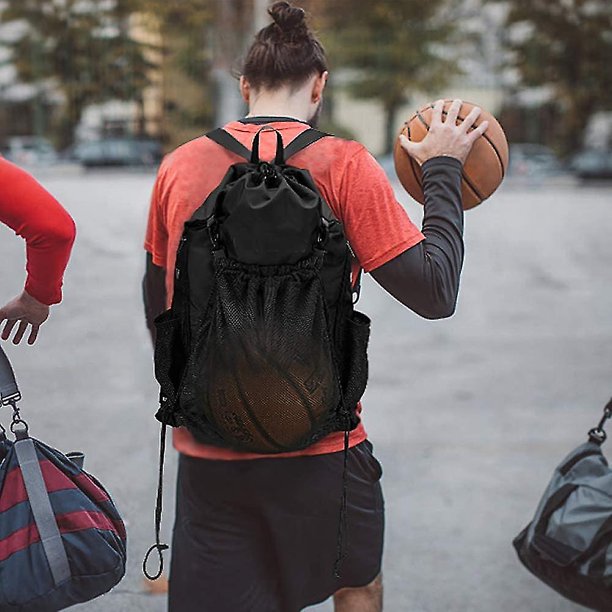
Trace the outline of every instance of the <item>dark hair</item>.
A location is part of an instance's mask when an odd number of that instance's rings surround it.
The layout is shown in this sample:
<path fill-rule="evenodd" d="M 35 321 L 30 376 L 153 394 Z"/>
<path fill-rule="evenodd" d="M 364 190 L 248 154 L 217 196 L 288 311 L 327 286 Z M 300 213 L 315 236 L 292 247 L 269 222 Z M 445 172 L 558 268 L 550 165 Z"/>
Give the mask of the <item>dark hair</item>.
<path fill-rule="evenodd" d="M 280 1 L 275 3 L 267 10 L 274 22 L 258 31 L 243 64 L 242 74 L 254 89 L 266 88 L 273 90 L 286 85 L 298 87 L 315 74 L 321 74 L 328 69 L 326 56 L 324 48 L 306 22 L 306 16 L 303 9 L 291 6 L 288 2 Z"/>

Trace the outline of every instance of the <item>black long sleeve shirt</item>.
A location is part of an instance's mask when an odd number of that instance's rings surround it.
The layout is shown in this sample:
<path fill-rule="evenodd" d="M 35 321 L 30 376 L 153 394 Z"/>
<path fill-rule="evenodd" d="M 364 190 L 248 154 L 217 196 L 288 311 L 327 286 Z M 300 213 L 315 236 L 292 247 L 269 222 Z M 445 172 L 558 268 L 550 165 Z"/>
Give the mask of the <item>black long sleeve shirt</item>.
<path fill-rule="evenodd" d="M 425 201 L 422 231 L 426 239 L 371 272 L 374 279 L 388 292 L 403 304 L 425 318 L 434 319 L 449 317 L 454 313 L 458 296 L 460 276 L 464 257 L 463 230 L 463 213 L 461 191 L 461 177 L 462 163 L 457 159 L 445 155 L 425 161 L 422 166 Z"/>

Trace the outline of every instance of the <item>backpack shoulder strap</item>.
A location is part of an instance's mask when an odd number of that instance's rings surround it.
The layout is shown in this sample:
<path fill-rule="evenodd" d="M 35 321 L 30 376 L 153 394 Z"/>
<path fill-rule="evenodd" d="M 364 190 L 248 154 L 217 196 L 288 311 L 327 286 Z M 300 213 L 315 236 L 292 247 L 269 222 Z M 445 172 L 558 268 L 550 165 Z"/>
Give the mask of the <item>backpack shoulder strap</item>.
<path fill-rule="evenodd" d="M 228 150 L 249 161 L 251 160 L 251 151 L 230 134 L 222 128 L 218 128 L 206 134 L 206 137 Z M 285 161 L 329 134 L 310 128 L 298 135 L 284 150 L 284 157 Z"/>
<path fill-rule="evenodd" d="M 330 135 L 315 129 L 309 128 L 297 136 L 290 144 L 285 147 L 284 154 L 285 162 L 293 156 L 324 137 L 325 137 Z"/>
<path fill-rule="evenodd" d="M 218 128 L 206 134 L 206 137 L 228 150 L 244 158 L 249 162 L 251 158 L 251 153 L 246 147 L 230 134 L 222 128 Z"/>

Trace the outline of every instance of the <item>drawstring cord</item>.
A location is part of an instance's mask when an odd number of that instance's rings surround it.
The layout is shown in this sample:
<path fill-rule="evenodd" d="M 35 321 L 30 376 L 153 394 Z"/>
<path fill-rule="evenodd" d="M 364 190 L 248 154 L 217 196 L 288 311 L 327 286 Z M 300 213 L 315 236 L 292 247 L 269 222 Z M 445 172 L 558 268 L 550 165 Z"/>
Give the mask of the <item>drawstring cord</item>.
<path fill-rule="evenodd" d="M 164 421 L 161 426 L 158 483 L 155 514 L 155 544 L 149 548 L 144 558 L 142 567 L 144 575 L 150 580 L 156 580 L 162 575 L 164 567 L 163 551 L 169 548 L 167 544 L 160 543 L 160 532 L 162 516 L 163 490 L 163 473 L 166 439 L 166 431 L 167 425 Z M 154 550 L 158 550 L 159 560 L 158 571 L 154 574 L 150 574 L 147 570 L 147 565 L 150 555 Z"/>
<path fill-rule="evenodd" d="M 350 434 L 348 427 L 348 417 L 346 417 L 346 423 L 344 433 L 343 466 L 342 481 L 342 489 L 339 518 L 337 537 L 337 541 L 336 558 L 334 566 L 334 574 L 335 578 L 341 578 L 341 568 L 343 561 L 346 556 L 345 551 L 345 546 L 347 539 L 348 524 L 347 515 L 348 463 L 349 438 Z"/>
<path fill-rule="evenodd" d="M 346 546 L 348 539 L 348 507 L 347 503 L 348 491 L 348 462 L 349 442 L 351 426 L 350 411 L 346 405 L 344 394 L 340 377 L 340 370 L 336 354 L 333 349 L 331 353 L 334 368 L 339 382 L 338 388 L 341 408 L 340 414 L 344 422 L 343 468 L 342 475 L 342 490 L 341 494 L 337 536 L 336 557 L 333 570 L 334 577 L 337 579 L 341 578 L 341 570 L 343 562 L 346 556 Z M 327 303 L 323 299 L 323 304 L 326 321 L 329 325 L 330 318 Z M 316 273 L 321 286 L 322 296 L 323 294 L 323 285 L 320 273 Z M 322 265 L 325 251 L 320 252 L 319 264 Z M 357 284 L 360 285 L 360 274 L 357 280 Z M 350 286 L 350 276 L 349 281 Z"/>

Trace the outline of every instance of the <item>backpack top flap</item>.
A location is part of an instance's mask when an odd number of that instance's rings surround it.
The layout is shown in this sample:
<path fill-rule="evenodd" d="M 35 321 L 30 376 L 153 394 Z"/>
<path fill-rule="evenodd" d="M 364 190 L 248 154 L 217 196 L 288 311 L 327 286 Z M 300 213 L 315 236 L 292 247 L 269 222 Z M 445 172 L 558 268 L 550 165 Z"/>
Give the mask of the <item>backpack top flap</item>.
<path fill-rule="evenodd" d="M 219 243 L 230 258 L 245 264 L 270 265 L 292 264 L 312 254 L 314 245 L 325 237 L 326 225 L 325 218 L 331 215 L 308 171 L 286 165 L 285 159 L 324 136 L 321 132 L 307 130 L 299 136 L 285 150 L 281 135 L 277 132 L 277 146 L 275 158 L 271 163 L 259 159 L 259 139 L 264 127 L 255 136 L 248 164 L 233 164 L 223 183 L 223 187 L 216 195 L 212 214 Z M 219 129 L 208 136 L 217 143 L 244 157 L 248 155 L 248 150 L 225 131 Z"/>

